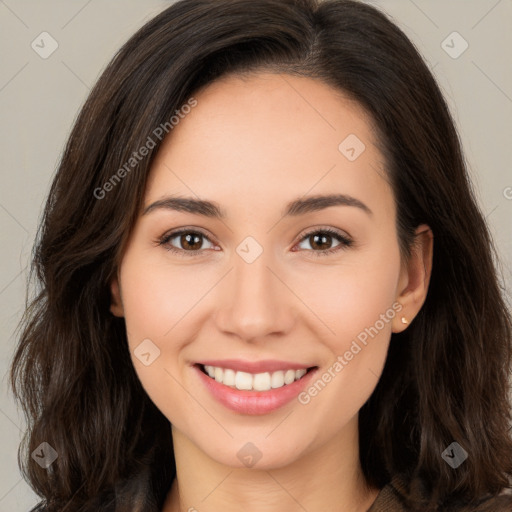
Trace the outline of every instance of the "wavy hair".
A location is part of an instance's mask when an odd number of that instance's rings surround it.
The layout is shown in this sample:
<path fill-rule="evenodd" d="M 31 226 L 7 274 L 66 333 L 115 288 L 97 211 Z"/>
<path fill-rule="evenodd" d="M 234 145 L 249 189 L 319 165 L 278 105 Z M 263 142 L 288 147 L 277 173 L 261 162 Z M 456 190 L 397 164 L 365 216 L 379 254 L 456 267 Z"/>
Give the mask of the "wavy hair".
<path fill-rule="evenodd" d="M 413 323 L 402 334 L 393 334 L 383 374 L 373 394 L 360 410 L 360 458 L 366 481 L 381 488 L 398 473 L 406 476 L 408 510 L 432 510 L 475 502 L 509 487 L 512 470 L 511 409 L 508 394 L 512 360 L 511 319 L 498 276 L 496 251 L 470 182 L 454 122 L 433 75 L 410 40 L 386 15 L 370 5 L 350 0 L 180 0 L 153 18 L 125 43 L 100 76 L 78 116 L 64 150 L 50 190 L 34 248 L 31 276 L 36 285 L 19 326 L 19 342 L 11 368 L 11 385 L 27 416 L 29 426 L 18 455 L 24 474 L 43 501 L 33 510 L 87 512 L 160 511 L 175 474 L 170 424 L 144 391 L 131 364 L 124 321 L 110 314 L 110 280 L 115 275 L 129 235 L 142 206 L 148 173 L 162 140 L 155 140 L 146 157 L 114 184 L 111 177 L 147 142 L 149 137 L 202 88 L 224 75 L 269 71 L 320 79 L 358 102 L 373 120 L 397 207 L 397 229 L 402 257 L 409 258 L 415 227 L 428 223 L 436 239 L 428 298 Z M 58 460 L 45 471 L 31 460 L 30 453 L 45 440 L 58 452 Z M 455 471 L 441 459 L 441 452 L 455 440 L 470 454 L 468 460 Z"/>

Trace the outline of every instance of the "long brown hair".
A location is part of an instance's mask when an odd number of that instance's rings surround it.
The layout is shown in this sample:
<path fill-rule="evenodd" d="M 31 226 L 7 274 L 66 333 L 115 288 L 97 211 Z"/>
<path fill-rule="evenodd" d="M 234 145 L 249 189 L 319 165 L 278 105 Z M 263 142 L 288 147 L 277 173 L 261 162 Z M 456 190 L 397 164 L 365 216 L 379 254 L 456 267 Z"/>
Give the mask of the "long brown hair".
<path fill-rule="evenodd" d="M 130 360 L 124 321 L 110 314 L 110 279 L 115 275 L 124 246 L 142 206 L 148 172 L 162 141 L 154 131 L 163 124 L 170 131 L 169 120 L 201 88 L 226 74 L 268 70 L 318 78 L 349 95 L 367 111 L 378 128 L 379 141 L 397 206 L 397 230 L 404 259 L 408 257 L 416 225 L 428 223 L 435 237 L 433 269 L 426 302 L 410 327 L 401 334 L 393 334 L 383 374 L 373 394 L 360 411 L 360 459 L 367 482 L 382 488 L 395 474 L 405 474 L 408 485 L 408 510 L 429 510 L 473 502 L 508 487 L 512 471 L 511 409 L 507 394 L 512 360 L 511 321 L 497 277 L 492 240 L 472 191 L 453 120 L 433 76 L 412 43 L 384 14 L 369 5 L 349 0 L 182 0 L 169 7 L 141 28 L 118 52 L 97 82 L 80 113 L 69 138 L 50 191 L 36 243 L 31 274 L 37 284 L 20 325 L 20 338 L 11 373 L 12 386 L 27 415 L 29 428 L 19 453 L 23 469 L 33 488 L 43 498 L 39 511 L 159 511 L 175 474 L 170 424 L 143 390 Z M 468 460 L 455 470 L 445 463 L 440 453 L 455 440 L 470 454 Z M 29 456 L 44 441 L 55 449 L 59 458 L 47 469 L 40 468 Z M 149 139 L 153 141 L 147 155 L 123 173 L 119 171 Z"/>

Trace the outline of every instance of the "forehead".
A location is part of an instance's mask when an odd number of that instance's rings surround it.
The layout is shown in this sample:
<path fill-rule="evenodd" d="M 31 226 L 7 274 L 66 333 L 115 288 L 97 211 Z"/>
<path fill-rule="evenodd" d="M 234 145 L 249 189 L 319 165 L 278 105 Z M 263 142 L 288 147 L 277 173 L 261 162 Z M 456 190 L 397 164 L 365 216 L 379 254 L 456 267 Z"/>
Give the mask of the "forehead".
<path fill-rule="evenodd" d="M 335 89 L 319 80 L 283 74 L 261 73 L 242 76 L 228 76 L 211 84 L 194 95 L 197 105 L 181 119 L 165 139 L 153 164 L 147 190 L 147 200 L 156 200 L 162 195 L 172 193 L 190 196 L 208 197 L 221 203 L 245 200 L 248 209 L 267 207 L 274 201 L 281 203 L 308 193 L 316 194 L 337 192 L 362 195 L 373 202 L 379 194 L 390 207 L 390 192 L 385 175 L 383 157 L 376 146 L 376 136 L 372 121 L 362 107 Z"/>

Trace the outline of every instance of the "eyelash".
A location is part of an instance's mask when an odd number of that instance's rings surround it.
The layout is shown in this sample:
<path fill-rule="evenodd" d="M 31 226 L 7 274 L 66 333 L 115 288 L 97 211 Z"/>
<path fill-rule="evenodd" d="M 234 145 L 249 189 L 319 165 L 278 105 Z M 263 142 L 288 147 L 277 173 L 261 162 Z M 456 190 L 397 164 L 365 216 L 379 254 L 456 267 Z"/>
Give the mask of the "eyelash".
<path fill-rule="evenodd" d="M 308 250 L 310 252 L 316 257 L 331 255 L 341 250 L 345 250 L 353 245 L 353 241 L 339 232 L 329 228 L 313 230 L 304 234 L 298 243 L 300 243 L 315 234 L 327 234 L 338 240 L 340 244 L 334 248 L 316 251 L 312 249 Z M 158 242 L 158 246 L 162 246 L 168 251 L 182 257 L 193 257 L 198 255 L 201 250 L 197 251 L 188 251 L 168 245 L 171 239 L 184 234 L 190 234 L 199 235 L 211 242 L 208 236 L 200 231 L 189 229 L 183 229 L 177 231 L 165 234 Z"/>

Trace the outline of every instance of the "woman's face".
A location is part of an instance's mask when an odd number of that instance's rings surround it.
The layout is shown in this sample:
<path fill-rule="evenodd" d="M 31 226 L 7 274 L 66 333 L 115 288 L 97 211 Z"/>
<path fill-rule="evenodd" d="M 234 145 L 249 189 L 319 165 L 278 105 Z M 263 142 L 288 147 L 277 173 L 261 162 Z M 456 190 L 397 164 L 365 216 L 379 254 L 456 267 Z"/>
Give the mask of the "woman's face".
<path fill-rule="evenodd" d="M 236 467 L 247 465 L 246 455 L 262 456 L 258 467 L 283 466 L 334 439 L 357 420 L 358 411 L 374 390 L 384 365 L 391 333 L 404 329 L 401 316 L 412 318 L 420 305 L 408 306 L 407 284 L 410 277 L 401 265 L 395 222 L 395 206 L 391 188 L 385 178 L 384 163 L 369 122 L 362 109 L 319 80 L 275 74 L 258 74 L 247 78 L 228 77 L 216 82 L 196 95 L 197 104 L 168 135 L 152 167 L 144 203 L 145 207 L 132 233 L 113 290 L 112 313 L 125 317 L 133 364 L 148 395 L 175 427 L 212 459 Z M 313 368 L 295 383 L 290 382 L 305 373 L 288 371 Z M 202 365 L 211 366 L 212 378 L 203 373 Z"/>

